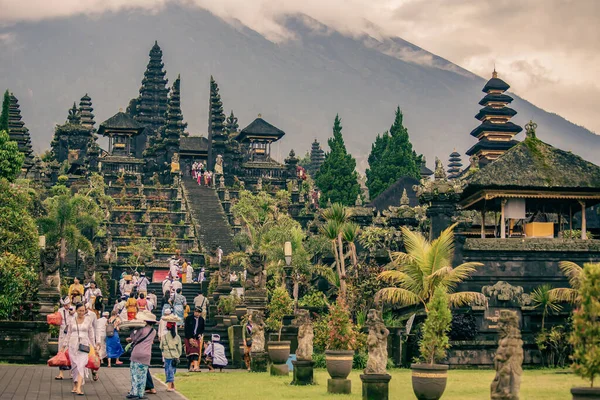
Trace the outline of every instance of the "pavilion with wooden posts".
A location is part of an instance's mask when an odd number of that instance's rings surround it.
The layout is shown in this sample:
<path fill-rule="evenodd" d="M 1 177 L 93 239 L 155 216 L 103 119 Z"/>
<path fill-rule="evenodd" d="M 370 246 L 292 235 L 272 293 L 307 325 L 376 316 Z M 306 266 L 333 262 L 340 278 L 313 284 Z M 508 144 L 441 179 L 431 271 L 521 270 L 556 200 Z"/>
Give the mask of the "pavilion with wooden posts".
<path fill-rule="evenodd" d="M 526 139 L 512 147 L 496 159 L 481 168 L 477 168 L 476 162 L 462 174 L 464 189 L 459 204 L 463 210 L 476 210 L 482 213 L 481 237 L 485 238 L 485 216 L 491 212 L 500 212 L 500 238 L 506 238 L 508 229 L 508 237 L 540 237 L 555 238 L 567 228 L 573 234 L 573 214 L 581 211 L 581 239 L 587 239 L 586 222 L 586 208 L 600 203 L 600 167 L 570 152 L 558 149 L 536 138 L 537 124 L 530 121 L 526 126 Z"/>

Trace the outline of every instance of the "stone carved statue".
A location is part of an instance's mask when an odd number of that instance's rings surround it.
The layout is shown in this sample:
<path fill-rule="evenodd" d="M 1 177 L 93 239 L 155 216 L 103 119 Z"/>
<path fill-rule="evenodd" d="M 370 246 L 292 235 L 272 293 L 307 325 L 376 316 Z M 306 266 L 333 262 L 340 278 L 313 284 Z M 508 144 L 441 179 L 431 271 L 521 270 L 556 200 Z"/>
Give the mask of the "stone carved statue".
<path fill-rule="evenodd" d="M 308 361 L 312 361 L 314 332 L 313 325 L 308 310 L 302 309 L 298 309 L 296 312 L 296 318 L 295 323 L 298 327 L 298 347 L 296 351 L 297 360 Z"/>
<path fill-rule="evenodd" d="M 230 268 L 228 264 L 223 262 L 220 266 L 218 274 L 218 284 L 219 286 L 224 285 L 229 285 L 230 283 L 230 279 L 229 281 L 230 275 Z"/>
<path fill-rule="evenodd" d="M 250 257 L 250 264 L 246 268 L 246 290 L 258 290 L 265 289 L 266 285 L 266 278 L 263 263 L 262 257 L 257 254 L 252 254 Z"/>
<path fill-rule="evenodd" d="M 482 293 L 489 298 L 495 298 L 500 301 L 508 301 L 512 302 L 516 305 L 524 307 L 531 306 L 531 295 L 524 293 L 523 287 L 519 286 L 514 286 L 504 281 L 499 281 L 492 286 L 484 286 L 482 289 Z"/>
<path fill-rule="evenodd" d="M 509 310 L 501 310 L 499 320 L 499 346 L 494 361 L 496 371 L 496 375 L 491 385 L 491 400 L 519 400 L 519 394 L 522 371 L 523 353 L 521 335 L 519 326 L 517 313 Z"/>
<path fill-rule="evenodd" d="M 179 155 L 179 153 L 174 153 L 171 160 L 171 173 L 175 173 L 180 172 Z"/>
<path fill-rule="evenodd" d="M 263 187 L 263 183 L 262 178 L 258 178 L 256 186 L 256 190 L 258 191 L 262 191 Z"/>
<path fill-rule="evenodd" d="M 59 288 L 60 284 L 59 267 L 59 262 L 58 255 L 59 251 L 58 247 L 52 246 L 47 246 L 42 252 L 41 259 L 40 280 L 44 286 L 54 288 Z"/>
<path fill-rule="evenodd" d="M 225 189 L 225 179 L 223 175 L 222 174 L 219 178 L 219 189 Z"/>
<path fill-rule="evenodd" d="M 479 160 L 478 156 L 474 155 L 470 157 L 470 168 L 474 170 L 479 169 Z"/>
<path fill-rule="evenodd" d="M 225 189 L 224 197 L 224 201 L 230 201 L 231 199 L 230 193 L 228 189 Z"/>
<path fill-rule="evenodd" d="M 358 206 L 359 207 L 363 205 L 363 203 L 360 193 L 359 195 L 358 193 L 357 198 L 355 202 L 355 206 Z"/>
<path fill-rule="evenodd" d="M 214 171 L 215 174 L 223 175 L 223 159 L 222 155 L 217 155 L 215 162 Z"/>
<path fill-rule="evenodd" d="M 140 200 L 140 208 L 142 209 L 146 209 L 147 207 L 147 200 L 146 196 L 142 196 Z"/>
<path fill-rule="evenodd" d="M 380 314 L 376 309 L 370 309 L 368 313 L 366 324 L 369 330 L 367 341 L 368 351 L 368 357 L 367 366 L 363 373 L 368 374 L 386 374 L 386 368 L 388 359 L 387 344 L 387 338 L 389 334 L 389 331 L 386 327 Z"/>
<path fill-rule="evenodd" d="M 90 256 L 89 256 L 84 259 L 84 280 L 87 282 L 94 280 L 94 276 L 96 268 L 94 257 Z"/>
<path fill-rule="evenodd" d="M 252 314 L 253 327 L 252 332 L 252 339 L 251 352 L 256 353 L 265 351 L 265 325 L 262 312 L 258 311 L 254 311 Z"/>

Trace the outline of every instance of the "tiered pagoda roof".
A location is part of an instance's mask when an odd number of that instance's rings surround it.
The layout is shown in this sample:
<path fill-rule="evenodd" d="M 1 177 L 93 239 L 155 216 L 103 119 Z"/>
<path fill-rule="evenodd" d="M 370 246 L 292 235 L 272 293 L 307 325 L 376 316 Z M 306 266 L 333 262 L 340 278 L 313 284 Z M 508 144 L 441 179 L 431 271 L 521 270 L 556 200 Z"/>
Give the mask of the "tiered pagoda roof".
<path fill-rule="evenodd" d="M 94 117 L 92 103 L 90 96 L 86 93 L 80 100 L 79 105 L 79 109 L 81 121 L 82 125 L 93 131 L 95 123 Z"/>
<path fill-rule="evenodd" d="M 24 169 L 29 169 L 33 164 L 33 151 L 29 131 L 22 119 L 19 103 L 17 98 L 11 92 L 10 97 L 8 125 L 8 131 L 10 140 L 17 142 L 19 151 L 25 155 L 23 166 Z"/>
<path fill-rule="evenodd" d="M 135 119 L 140 123 L 150 128 L 156 133 L 165 123 L 165 119 L 167 108 L 168 94 L 169 90 L 166 86 L 168 81 L 165 77 L 166 73 L 162 59 L 162 51 L 156 41 L 149 54 L 150 59 L 143 78 L 137 105 Z"/>
<path fill-rule="evenodd" d="M 311 159 L 310 166 L 310 172 L 314 173 L 319 170 L 320 166 L 324 163 L 325 157 L 325 153 L 316 138 L 315 139 L 311 146 L 310 161 Z"/>
<path fill-rule="evenodd" d="M 550 199 L 556 201 L 576 203 L 577 200 L 586 200 L 589 206 L 600 202 L 600 167 L 581 158 L 573 153 L 556 148 L 538 139 L 535 133 L 536 124 L 530 122 L 526 139 L 513 147 L 497 159 L 483 167 L 466 175 L 464 181 L 466 185 L 463 194 L 461 204 L 465 209 L 480 207 L 486 200 L 490 208 L 490 201 L 496 198 L 511 198 Z"/>
<path fill-rule="evenodd" d="M 180 75 L 174 82 L 171 91 L 171 95 L 168 101 L 168 106 L 166 116 L 166 122 L 163 135 L 165 143 L 174 145 L 178 147 L 180 139 L 184 134 L 187 124 L 183 122 L 183 116 L 181 108 L 180 93 Z"/>
<path fill-rule="evenodd" d="M 462 164 L 460 154 L 454 150 L 450 155 L 448 165 L 447 175 L 448 173 L 448 179 L 455 179 L 460 175 L 461 171 Z"/>
<path fill-rule="evenodd" d="M 285 134 L 285 132 L 277 128 L 264 120 L 260 114 L 257 118 L 240 132 L 240 133 L 235 139 L 241 142 L 252 140 L 265 141 L 270 142 L 280 140 Z"/>
<path fill-rule="evenodd" d="M 98 134 L 105 136 L 112 132 L 125 132 L 129 133 L 138 134 L 144 130 L 144 126 L 139 123 L 133 118 L 127 114 L 121 111 L 120 111 L 99 125 Z"/>
<path fill-rule="evenodd" d="M 474 155 L 478 157 L 480 164 L 484 165 L 496 159 L 505 152 L 517 144 L 519 142 L 513 139 L 515 135 L 522 131 L 521 127 L 509 121 L 518 112 L 507 106 L 513 101 L 512 97 L 503 93 L 511 87 L 497 76 L 497 72 L 494 70 L 492 77 L 484 86 L 483 91 L 487 95 L 478 103 L 484 107 L 474 116 L 482 123 L 470 133 L 472 136 L 476 137 L 479 141 L 465 153 L 470 156 Z"/>

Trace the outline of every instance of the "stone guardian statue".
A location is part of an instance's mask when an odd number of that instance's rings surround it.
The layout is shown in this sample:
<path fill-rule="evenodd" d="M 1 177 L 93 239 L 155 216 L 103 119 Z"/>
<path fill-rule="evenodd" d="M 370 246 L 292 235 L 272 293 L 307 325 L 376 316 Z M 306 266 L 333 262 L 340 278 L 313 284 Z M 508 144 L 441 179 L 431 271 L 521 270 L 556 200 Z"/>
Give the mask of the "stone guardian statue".
<path fill-rule="evenodd" d="M 496 371 L 496 375 L 491 385 L 491 400 L 519 400 L 519 395 L 522 371 L 523 353 L 523 343 L 519 326 L 517 313 L 509 310 L 501 310 L 498 322 L 499 332 L 499 346 L 494 361 Z"/>
<path fill-rule="evenodd" d="M 302 309 L 296 310 L 296 324 L 298 327 L 298 346 L 296 353 L 297 360 L 308 361 L 312 361 L 314 331 L 312 322 L 308 310 Z"/>
<path fill-rule="evenodd" d="M 379 374 L 383 375 L 387 374 L 386 368 L 388 359 L 387 344 L 387 338 L 389 334 L 389 331 L 386 327 L 379 312 L 375 309 L 370 309 L 368 313 L 366 325 L 369 330 L 367 341 L 368 351 L 368 359 L 366 368 L 364 371 L 365 374 Z"/>

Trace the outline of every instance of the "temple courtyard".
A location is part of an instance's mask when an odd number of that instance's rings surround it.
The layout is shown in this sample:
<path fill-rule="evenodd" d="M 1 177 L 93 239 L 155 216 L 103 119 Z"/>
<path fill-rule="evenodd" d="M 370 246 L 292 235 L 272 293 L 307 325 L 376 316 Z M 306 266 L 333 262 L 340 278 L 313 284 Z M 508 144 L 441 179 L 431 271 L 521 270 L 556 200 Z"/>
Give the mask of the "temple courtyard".
<path fill-rule="evenodd" d="M 240 398 L 248 400 L 257 399 L 317 399 L 334 398 L 361 399 L 361 384 L 358 371 L 353 371 L 349 377 L 352 381 L 352 395 L 332 395 L 327 393 L 327 373 L 325 369 L 315 370 L 316 385 L 306 387 L 290 386 L 291 377 L 273 377 L 266 373 L 249 373 L 245 371 L 229 371 L 225 373 L 193 373 L 181 372 L 176 375 L 176 386 L 180 393 L 169 393 L 160 381 L 164 379 L 164 372 L 160 369 L 152 369 L 158 394 L 147 396 L 157 400 L 186 398 L 190 400 L 201 399 L 222 400 Z M 50 400 L 77 397 L 70 393 L 71 380 L 54 381 L 56 369 L 37 365 L 33 366 L 0 365 L 0 399 L 25 399 Z M 560 400 L 568 398 L 570 387 L 585 385 L 582 380 L 567 370 L 546 370 L 524 370 L 521 388 L 521 398 L 529 400 Z M 496 373 L 492 370 L 451 370 L 449 374 L 447 388 L 442 399 L 447 400 L 477 400 L 488 398 L 490 384 Z M 86 394 L 82 399 L 123 399 L 130 385 L 129 368 L 101 368 L 101 379 L 97 382 L 89 382 L 83 387 Z M 415 399 L 411 385 L 411 371 L 407 369 L 395 369 L 390 371 L 392 378 L 390 385 L 390 398 L 399 399 Z"/>

